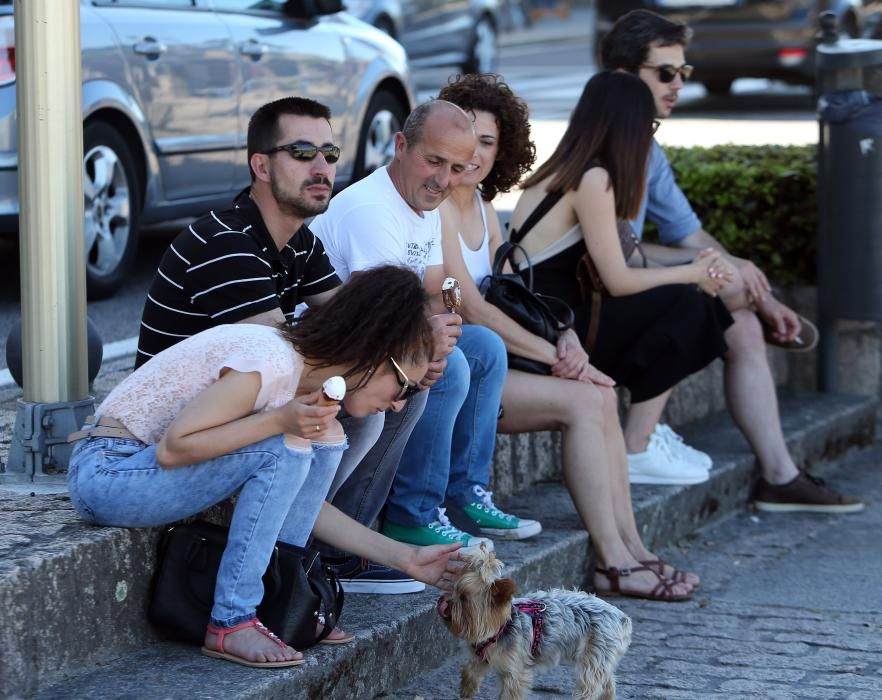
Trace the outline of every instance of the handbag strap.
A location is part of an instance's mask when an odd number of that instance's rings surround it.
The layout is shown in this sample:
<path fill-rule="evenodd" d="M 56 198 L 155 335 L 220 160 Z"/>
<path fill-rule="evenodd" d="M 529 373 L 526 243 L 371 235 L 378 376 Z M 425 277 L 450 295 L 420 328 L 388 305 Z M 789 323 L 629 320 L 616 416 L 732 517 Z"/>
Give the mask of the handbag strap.
<path fill-rule="evenodd" d="M 527 218 L 519 229 L 510 229 L 509 240 L 518 245 L 530 230 L 547 214 L 554 205 L 558 203 L 563 196 L 563 192 L 559 190 L 554 192 L 549 192 L 545 197 Z"/>
<path fill-rule="evenodd" d="M 493 268 L 492 272 L 493 276 L 499 276 L 503 274 L 503 267 L 506 262 L 509 262 L 516 275 L 519 271 L 513 257 L 515 250 L 519 250 L 526 264 L 524 269 L 528 274 L 527 289 L 532 292 L 533 290 L 533 276 L 532 265 L 529 257 L 524 248 L 517 243 L 509 241 L 503 241 L 495 253 Z"/>

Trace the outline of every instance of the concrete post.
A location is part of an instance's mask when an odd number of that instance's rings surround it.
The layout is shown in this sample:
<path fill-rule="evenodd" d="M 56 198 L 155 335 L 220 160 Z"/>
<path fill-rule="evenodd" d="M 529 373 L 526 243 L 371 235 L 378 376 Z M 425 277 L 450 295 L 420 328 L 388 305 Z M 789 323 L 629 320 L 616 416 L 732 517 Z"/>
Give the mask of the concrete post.
<path fill-rule="evenodd" d="M 69 450 L 65 438 L 95 405 L 88 393 L 84 229 L 82 101 L 79 0 L 14 0 L 15 15 L 20 216 L 20 248 L 24 398 L 20 403 L 4 481 L 28 480 L 65 471 Z"/>

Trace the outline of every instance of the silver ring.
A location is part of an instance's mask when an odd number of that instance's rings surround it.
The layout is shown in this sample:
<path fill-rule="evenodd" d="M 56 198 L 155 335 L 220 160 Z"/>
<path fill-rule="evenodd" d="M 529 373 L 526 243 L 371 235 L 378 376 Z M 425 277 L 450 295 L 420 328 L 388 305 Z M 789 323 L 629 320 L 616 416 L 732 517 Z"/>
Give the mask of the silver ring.
<path fill-rule="evenodd" d="M 315 430 L 316 432 L 320 432 L 321 429 L 319 425 L 318 424 L 315 426 Z"/>

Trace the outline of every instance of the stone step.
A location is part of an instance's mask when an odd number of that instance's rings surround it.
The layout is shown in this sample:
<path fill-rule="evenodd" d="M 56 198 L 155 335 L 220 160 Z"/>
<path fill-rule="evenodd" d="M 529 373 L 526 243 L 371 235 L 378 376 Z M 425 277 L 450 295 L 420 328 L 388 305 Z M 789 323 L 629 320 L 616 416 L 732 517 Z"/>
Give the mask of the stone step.
<path fill-rule="evenodd" d="M 358 636 L 354 645 L 309 649 L 305 666 L 282 671 L 257 671 L 202 657 L 195 648 L 157 640 L 144 617 L 155 535 L 148 531 L 93 528 L 81 525 L 62 497 L 0 500 L 0 532 L 26 532 L 30 535 L 1 539 L 0 606 L 8 623 L 1 630 L 4 653 L 0 659 L 0 687 L 12 696 L 99 698 L 282 698 L 371 698 L 383 691 L 401 687 L 457 650 L 457 642 L 434 618 L 435 592 L 401 596 L 349 596 L 343 624 Z M 706 522 L 745 504 L 756 462 L 726 415 L 714 415 L 682 431 L 689 442 L 712 453 L 716 463 L 709 482 L 689 487 L 633 487 L 636 519 L 646 542 L 654 547 L 680 538 Z M 589 563 L 588 539 L 575 514 L 566 490 L 558 483 L 542 483 L 518 495 L 499 500 L 504 508 L 542 520 L 545 530 L 539 537 L 520 543 L 498 542 L 497 551 L 521 590 L 584 585 Z M 849 446 L 871 442 L 875 421 L 876 401 L 866 398 L 812 395 L 781 401 L 787 443 L 801 464 L 809 466 L 840 453 Z M 534 436 L 547 449 L 548 436 Z"/>

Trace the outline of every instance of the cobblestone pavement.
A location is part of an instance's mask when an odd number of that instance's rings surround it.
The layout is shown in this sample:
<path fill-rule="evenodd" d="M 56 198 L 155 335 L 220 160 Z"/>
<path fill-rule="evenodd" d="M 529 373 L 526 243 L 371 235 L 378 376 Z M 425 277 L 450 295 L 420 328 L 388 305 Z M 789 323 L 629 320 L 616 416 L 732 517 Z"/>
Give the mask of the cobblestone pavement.
<path fill-rule="evenodd" d="M 634 627 L 633 645 L 618 669 L 619 698 L 653 698 L 692 700 L 707 698 L 751 698 L 840 700 L 880 700 L 882 693 L 882 445 L 850 453 L 836 472 L 837 485 L 866 499 L 867 509 L 855 515 L 761 514 L 741 512 L 660 554 L 699 573 L 704 581 L 698 595 L 687 603 L 658 603 L 620 598 L 611 600 L 632 616 Z M 460 661 L 456 660 L 388 698 L 438 700 L 456 699 Z M 531 698 L 570 697 L 574 687 L 571 669 L 563 667 L 537 676 Z M 478 697 L 483 700 L 497 697 L 498 685 L 489 675 Z"/>

